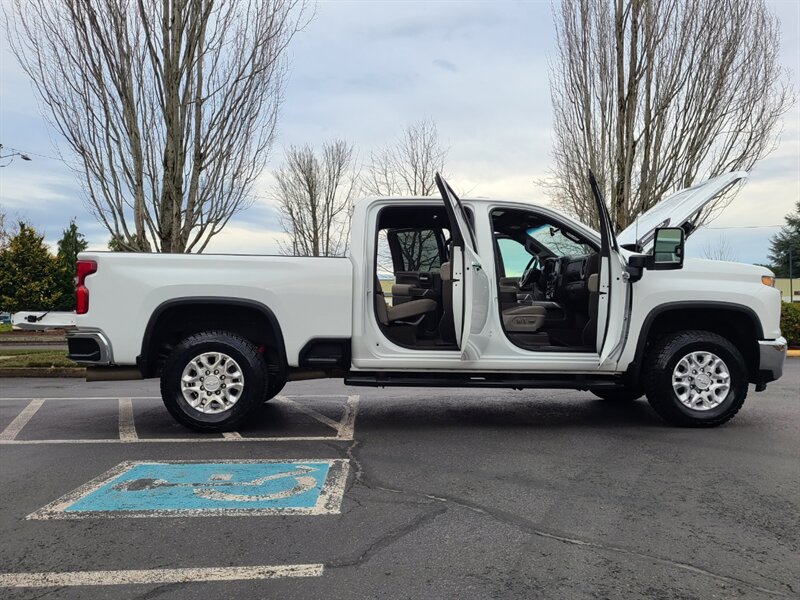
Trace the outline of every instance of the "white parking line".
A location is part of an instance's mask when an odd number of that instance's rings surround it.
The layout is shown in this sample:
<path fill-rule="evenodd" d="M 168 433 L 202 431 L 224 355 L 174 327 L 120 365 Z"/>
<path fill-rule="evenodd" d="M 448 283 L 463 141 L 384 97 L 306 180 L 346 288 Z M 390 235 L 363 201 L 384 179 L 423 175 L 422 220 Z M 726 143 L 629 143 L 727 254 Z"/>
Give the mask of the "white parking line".
<path fill-rule="evenodd" d="M 311 408 L 306 406 L 287 397 L 278 395 L 272 400 L 290 406 L 311 417 L 317 421 L 337 431 L 339 431 L 340 423 L 335 421 Z"/>
<path fill-rule="evenodd" d="M 116 400 L 118 404 L 118 420 L 119 438 L 93 439 L 43 439 L 17 440 L 17 436 L 46 400 L 81 400 L 81 398 L 38 398 L 31 401 L 0 435 L 0 445 L 82 444 L 149 443 L 197 443 L 220 442 L 337 441 L 353 441 L 355 421 L 360 395 L 332 395 L 302 395 L 280 396 L 275 398 L 280 403 L 302 412 L 334 430 L 335 434 L 326 436 L 246 437 L 237 432 L 224 432 L 221 437 L 153 438 L 139 438 L 134 419 L 133 400 L 146 399 L 159 399 L 159 397 L 118 397 L 88 398 L 84 400 Z M 307 398 L 346 398 L 341 421 L 334 420 L 295 400 Z"/>
<path fill-rule="evenodd" d="M 119 436 L 121 441 L 126 442 L 134 442 L 138 440 L 138 435 L 136 431 L 133 412 L 132 398 L 119 398 Z"/>
<path fill-rule="evenodd" d="M 88 444 L 145 443 L 205 443 L 228 442 L 232 443 L 253 442 L 281 442 L 314 441 L 350 441 L 351 438 L 340 438 L 333 436 L 257 437 L 245 437 L 228 437 L 212 438 L 208 437 L 186 438 L 138 438 L 132 441 L 128 441 L 114 438 L 106 439 L 54 439 L 32 440 L 6 440 L 0 439 L 0 445 L 31 445 L 54 444 Z"/>
<path fill-rule="evenodd" d="M 44 401 L 61 400 L 118 400 L 120 397 L 102 397 L 80 396 L 64 396 L 60 397 L 51 397 L 39 398 Z M 133 396 L 132 399 L 139 400 L 161 400 L 161 396 Z M 0 402 L 12 400 L 25 400 L 30 398 L 24 397 L 0 397 Z"/>
<path fill-rule="evenodd" d="M 347 401 L 345 407 L 345 413 L 340 423 L 337 435 L 337 439 L 342 440 L 353 440 L 356 414 L 360 397 L 359 395 L 352 395 L 347 398 Z"/>
<path fill-rule="evenodd" d="M 51 572 L 31 573 L 0 573 L 0 587 L 29 588 L 111 585 L 158 584 L 267 579 L 322 576 L 324 569 L 324 564 L 296 564 L 294 565 L 265 565 L 242 567 L 218 567 L 104 571 Z"/>
<path fill-rule="evenodd" d="M 0 434 L 0 441 L 9 441 L 14 440 L 23 427 L 26 425 L 46 400 L 42 398 L 32 399 L 32 400 L 20 413 Z"/>

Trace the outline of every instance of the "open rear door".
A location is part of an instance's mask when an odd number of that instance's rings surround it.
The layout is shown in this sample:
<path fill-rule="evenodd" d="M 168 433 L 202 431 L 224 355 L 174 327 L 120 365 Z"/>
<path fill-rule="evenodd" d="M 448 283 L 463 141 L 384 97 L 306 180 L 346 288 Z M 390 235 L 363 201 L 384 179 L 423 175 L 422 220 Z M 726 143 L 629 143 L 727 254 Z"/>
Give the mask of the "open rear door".
<path fill-rule="evenodd" d="M 437 185 L 442 196 L 451 226 L 451 261 L 452 290 L 453 296 L 452 301 L 456 340 L 462 352 L 461 356 L 462 360 L 478 360 L 488 344 L 489 335 L 486 329 L 490 305 L 491 291 L 487 274 L 478 254 L 475 232 L 470 219 L 460 200 L 446 181 L 437 173 L 435 177 Z"/>
<path fill-rule="evenodd" d="M 619 246 L 611 225 L 611 219 L 593 173 L 589 172 L 589 179 L 596 204 L 599 219 L 601 238 L 600 263 L 598 291 L 599 295 L 596 346 L 599 357 L 599 367 L 603 366 L 611 359 L 618 355 L 625 338 L 630 314 L 631 285 L 625 267 L 625 262 L 619 251 Z"/>

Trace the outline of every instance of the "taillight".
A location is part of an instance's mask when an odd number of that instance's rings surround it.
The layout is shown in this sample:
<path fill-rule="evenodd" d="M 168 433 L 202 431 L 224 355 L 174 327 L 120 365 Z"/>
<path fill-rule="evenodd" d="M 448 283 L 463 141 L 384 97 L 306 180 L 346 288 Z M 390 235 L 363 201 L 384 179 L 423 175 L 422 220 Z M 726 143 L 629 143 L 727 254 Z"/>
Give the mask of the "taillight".
<path fill-rule="evenodd" d="M 97 271 L 97 265 L 96 261 L 88 260 L 78 260 L 76 264 L 75 293 L 76 314 L 84 314 L 88 312 L 89 306 L 89 292 L 85 285 L 85 278 Z"/>

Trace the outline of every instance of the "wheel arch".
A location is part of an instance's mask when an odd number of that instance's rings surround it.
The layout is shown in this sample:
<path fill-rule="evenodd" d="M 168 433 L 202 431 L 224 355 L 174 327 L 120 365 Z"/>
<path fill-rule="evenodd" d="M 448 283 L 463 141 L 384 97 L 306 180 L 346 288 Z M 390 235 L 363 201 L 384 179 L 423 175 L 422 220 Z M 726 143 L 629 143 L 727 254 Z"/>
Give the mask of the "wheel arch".
<path fill-rule="evenodd" d="M 648 347 L 664 334 L 687 329 L 697 329 L 711 331 L 724 337 L 736 345 L 742 353 L 748 368 L 750 381 L 754 383 L 758 375 L 759 361 L 758 340 L 763 339 L 763 327 L 755 311 L 746 305 L 717 301 L 681 301 L 666 303 L 653 308 L 644 320 L 638 336 L 634 358 L 625 375 L 631 381 L 638 381 Z M 730 327 L 730 318 L 740 319 L 743 326 L 735 328 Z"/>
<path fill-rule="evenodd" d="M 220 329 L 239 334 L 259 346 L 264 346 L 264 352 L 267 357 L 270 370 L 284 378 L 288 370 L 284 336 L 277 318 L 268 306 L 254 300 L 210 297 L 186 297 L 170 299 L 157 306 L 149 318 L 142 340 L 141 351 L 135 362 L 145 378 L 157 376 L 164 358 L 164 351 L 188 336 L 202 331 Z M 216 308 L 218 314 L 210 314 Z"/>

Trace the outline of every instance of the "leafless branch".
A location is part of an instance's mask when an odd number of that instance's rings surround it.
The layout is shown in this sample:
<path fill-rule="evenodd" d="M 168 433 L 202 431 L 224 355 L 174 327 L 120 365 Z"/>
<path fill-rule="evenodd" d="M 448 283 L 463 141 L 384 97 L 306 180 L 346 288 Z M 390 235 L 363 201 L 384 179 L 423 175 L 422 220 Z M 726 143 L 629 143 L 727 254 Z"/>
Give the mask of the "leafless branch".
<path fill-rule="evenodd" d="M 437 192 L 434 177 L 436 171 L 443 173 L 448 150 L 442 146 L 435 123 L 429 120 L 415 123 L 405 128 L 400 139 L 394 144 L 372 153 L 365 177 L 364 190 L 368 195 L 383 196 L 406 195 L 417 196 L 428 196 Z"/>
<path fill-rule="evenodd" d="M 779 23 L 762 0 L 601 0 L 563 0 L 554 8 L 558 50 L 551 67 L 551 95 L 554 114 L 554 175 L 546 184 L 555 204 L 588 223 L 596 223 L 596 214 L 587 185 L 588 169 L 594 172 L 609 205 L 617 231 L 672 192 L 725 171 L 749 169 L 775 146 L 780 117 L 795 101 L 785 71 L 779 66 Z M 722 205 L 733 197 L 734 189 L 721 200 Z"/>
<path fill-rule="evenodd" d="M 715 243 L 710 242 L 706 242 L 703 248 L 703 254 L 706 259 L 713 260 L 734 262 L 737 261 L 738 256 L 735 249 L 726 236 L 720 235 Z"/>
<path fill-rule="evenodd" d="M 4 12 L 5 28 L 12 50 L 31 79 L 51 122 L 77 157 L 80 166 L 77 170 L 90 208 L 121 249 L 169 252 L 201 252 L 233 215 L 250 205 L 253 182 L 264 168 L 273 142 L 287 66 L 286 48 L 295 33 L 308 21 L 308 8 L 303 0 L 243 0 L 235 2 L 204 0 L 68 0 L 12 0 Z"/>
<path fill-rule="evenodd" d="M 276 199 L 279 205 L 282 227 L 291 240 L 281 245 L 281 253 L 299 256 L 340 256 L 346 254 L 352 214 L 352 200 L 358 185 L 358 174 L 355 170 L 355 158 L 353 146 L 340 139 L 323 144 L 321 156 L 317 155 L 311 145 L 286 149 L 284 165 L 274 174 L 277 180 Z"/>

